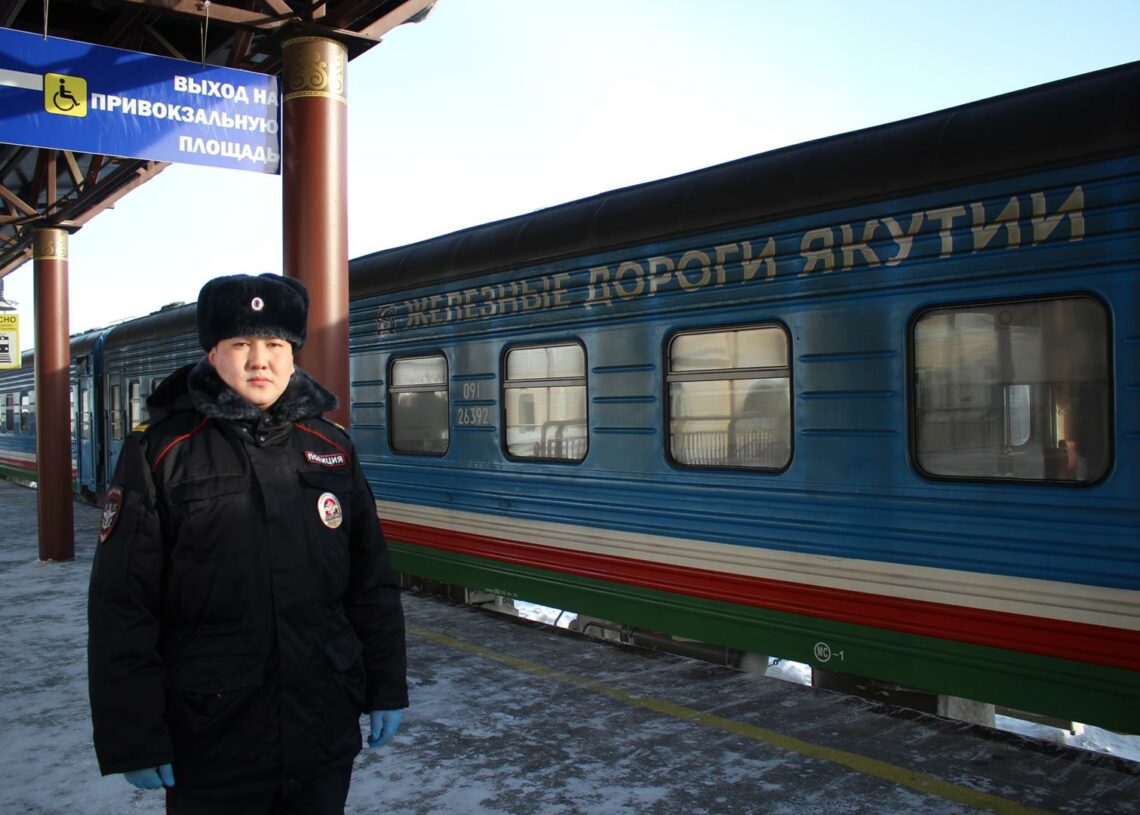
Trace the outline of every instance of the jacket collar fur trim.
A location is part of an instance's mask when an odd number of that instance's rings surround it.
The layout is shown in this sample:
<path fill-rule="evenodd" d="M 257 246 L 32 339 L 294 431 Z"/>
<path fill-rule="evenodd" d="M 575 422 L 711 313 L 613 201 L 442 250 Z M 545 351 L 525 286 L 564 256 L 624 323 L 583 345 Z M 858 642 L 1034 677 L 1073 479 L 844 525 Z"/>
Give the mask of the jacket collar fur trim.
<path fill-rule="evenodd" d="M 180 369 L 170 376 L 148 400 L 148 407 L 159 410 L 194 410 L 209 418 L 242 421 L 264 422 L 271 425 L 286 424 L 302 419 L 317 417 L 337 406 L 337 398 L 302 370 L 296 367 L 286 389 L 274 404 L 264 411 L 248 402 L 223 381 L 204 356 L 198 363 Z"/>

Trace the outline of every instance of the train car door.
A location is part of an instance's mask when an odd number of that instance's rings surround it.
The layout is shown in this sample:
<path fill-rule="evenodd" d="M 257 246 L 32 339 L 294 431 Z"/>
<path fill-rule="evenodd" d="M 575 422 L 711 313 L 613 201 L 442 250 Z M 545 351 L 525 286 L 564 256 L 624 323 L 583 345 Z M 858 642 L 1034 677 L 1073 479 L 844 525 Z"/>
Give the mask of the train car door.
<path fill-rule="evenodd" d="M 89 357 L 76 360 L 76 377 L 74 385 L 77 395 L 74 406 L 74 448 L 77 490 L 84 495 L 94 495 L 97 490 L 96 456 L 97 450 L 94 435 L 94 418 L 95 386 L 94 377 L 91 371 L 91 361 Z"/>

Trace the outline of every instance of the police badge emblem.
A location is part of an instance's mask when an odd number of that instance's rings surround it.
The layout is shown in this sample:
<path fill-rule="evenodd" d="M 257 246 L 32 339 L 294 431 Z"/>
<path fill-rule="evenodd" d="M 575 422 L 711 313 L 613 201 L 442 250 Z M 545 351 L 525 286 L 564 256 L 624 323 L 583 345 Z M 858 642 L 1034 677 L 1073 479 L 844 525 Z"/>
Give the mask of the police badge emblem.
<path fill-rule="evenodd" d="M 337 529 L 341 524 L 343 519 L 341 506 L 338 500 L 334 494 L 330 492 L 325 492 L 318 498 L 318 514 L 323 524 L 330 529 Z"/>
<path fill-rule="evenodd" d="M 119 517 L 123 499 L 122 488 L 115 486 L 108 490 L 105 499 L 100 525 L 98 539 L 99 543 L 105 542 L 110 537 Z"/>

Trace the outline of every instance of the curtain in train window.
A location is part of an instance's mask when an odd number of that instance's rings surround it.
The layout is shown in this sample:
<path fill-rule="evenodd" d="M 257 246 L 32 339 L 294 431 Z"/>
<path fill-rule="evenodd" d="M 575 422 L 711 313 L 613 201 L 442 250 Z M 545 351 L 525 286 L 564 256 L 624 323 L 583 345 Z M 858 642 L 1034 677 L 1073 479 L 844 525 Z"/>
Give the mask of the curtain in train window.
<path fill-rule="evenodd" d="M 789 341 L 783 328 L 776 326 L 756 326 L 717 331 L 696 331 L 675 335 L 670 342 L 668 356 L 669 420 L 669 455 L 678 463 L 691 466 L 779 469 L 787 466 L 791 456 L 791 418 Z"/>
<path fill-rule="evenodd" d="M 1102 304 L 1088 297 L 1063 298 L 942 308 L 926 312 L 917 321 L 913 333 L 914 385 L 914 444 L 917 463 L 929 475 L 954 477 L 1079 482 L 1095 481 L 1108 470 L 1111 450 L 1108 316 Z"/>
<path fill-rule="evenodd" d="M 507 454 L 513 458 L 572 461 L 584 460 L 588 450 L 586 375 L 584 348 L 577 343 L 529 347 L 517 347 L 508 351 L 505 362 L 504 397 Z"/>
<path fill-rule="evenodd" d="M 447 380 L 447 359 L 441 354 L 397 359 L 392 362 L 388 394 L 390 417 L 390 437 L 393 450 L 398 452 L 439 455 L 446 453 L 449 443 L 449 421 L 450 411 Z"/>
<path fill-rule="evenodd" d="M 129 381 L 129 422 L 128 427 L 132 430 L 142 422 L 145 399 L 141 393 L 141 383 L 136 380 Z"/>
<path fill-rule="evenodd" d="M 111 386 L 111 395 L 110 418 L 112 437 L 113 440 L 121 440 L 124 436 L 124 414 L 122 400 L 121 386 L 117 384 Z"/>

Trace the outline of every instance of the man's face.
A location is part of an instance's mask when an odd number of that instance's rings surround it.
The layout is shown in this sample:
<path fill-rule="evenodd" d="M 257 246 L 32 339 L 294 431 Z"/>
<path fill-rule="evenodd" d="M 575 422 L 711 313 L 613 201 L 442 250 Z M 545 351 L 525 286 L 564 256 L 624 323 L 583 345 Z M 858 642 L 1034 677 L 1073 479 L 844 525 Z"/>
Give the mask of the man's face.
<path fill-rule="evenodd" d="M 276 402 L 288 385 L 294 369 L 292 346 L 287 340 L 273 337 L 233 337 L 221 341 L 208 352 L 208 361 L 217 371 L 221 379 L 247 401 L 259 408 L 266 409 Z"/>

